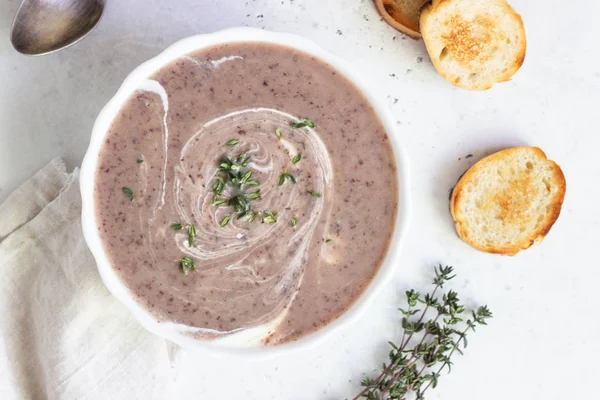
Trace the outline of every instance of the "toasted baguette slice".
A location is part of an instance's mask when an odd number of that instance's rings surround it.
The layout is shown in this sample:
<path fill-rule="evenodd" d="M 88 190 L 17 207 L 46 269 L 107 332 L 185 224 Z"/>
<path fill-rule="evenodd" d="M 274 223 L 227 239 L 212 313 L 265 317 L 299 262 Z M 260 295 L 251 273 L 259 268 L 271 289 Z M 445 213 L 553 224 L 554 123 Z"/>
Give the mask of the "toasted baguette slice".
<path fill-rule="evenodd" d="M 459 180 L 452 193 L 450 207 L 456 230 L 460 238 L 473 247 L 484 252 L 513 255 L 543 239 L 559 216 L 566 190 L 566 182 L 562 171 L 558 165 L 548 159 L 541 149 L 533 147 L 518 147 L 501 151 L 482 159 L 470 168 Z"/>
<path fill-rule="evenodd" d="M 523 63 L 526 52 L 526 37 L 522 19 L 505 0 L 434 0 L 422 9 L 420 17 L 420 28 L 427 50 L 436 69 L 442 77 L 454 85 L 468 90 L 485 90 L 490 88 L 496 83 L 509 80 L 519 69 Z"/>
<path fill-rule="evenodd" d="M 383 19 L 391 26 L 405 34 L 415 39 L 421 38 L 419 27 L 419 19 L 421 8 L 428 0 L 375 0 L 376 6 Z"/>

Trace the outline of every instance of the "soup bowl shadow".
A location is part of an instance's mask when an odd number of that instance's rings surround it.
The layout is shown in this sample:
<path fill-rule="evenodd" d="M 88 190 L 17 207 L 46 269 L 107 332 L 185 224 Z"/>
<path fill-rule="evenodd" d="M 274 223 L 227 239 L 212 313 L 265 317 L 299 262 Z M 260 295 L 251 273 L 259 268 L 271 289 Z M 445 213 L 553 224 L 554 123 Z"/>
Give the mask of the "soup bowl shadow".
<path fill-rule="evenodd" d="M 80 186 L 82 198 L 82 226 L 85 239 L 95 259 L 99 273 L 107 289 L 128 308 L 141 325 L 154 334 L 171 341 L 188 350 L 203 350 L 218 354 L 260 359 L 303 349 L 317 345 L 334 332 L 352 324 L 367 310 L 371 301 L 380 289 L 388 283 L 399 266 L 401 245 L 406 235 L 410 219 L 410 187 L 407 155 L 395 130 L 395 124 L 387 108 L 358 72 L 351 67 L 351 63 L 341 59 L 308 40 L 294 34 L 270 32 L 254 28 L 232 28 L 213 33 L 194 36 L 178 41 L 160 54 L 139 66 L 125 80 L 117 92 L 101 111 L 94 124 L 89 147 L 83 161 L 80 174 Z M 133 295 L 117 275 L 112 267 L 100 237 L 94 193 L 96 173 L 100 151 L 112 122 L 131 95 L 140 87 L 140 83 L 166 65 L 188 53 L 221 44 L 247 42 L 278 44 L 304 52 L 327 63 L 355 84 L 372 106 L 385 128 L 391 143 L 397 168 L 398 186 L 398 210 L 396 223 L 388 254 L 372 281 L 346 312 L 325 326 L 294 341 L 272 346 L 234 347 L 220 345 L 218 340 L 208 341 L 198 340 L 177 331 L 169 324 L 161 323 L 149 312 L 136 302 Z"/>

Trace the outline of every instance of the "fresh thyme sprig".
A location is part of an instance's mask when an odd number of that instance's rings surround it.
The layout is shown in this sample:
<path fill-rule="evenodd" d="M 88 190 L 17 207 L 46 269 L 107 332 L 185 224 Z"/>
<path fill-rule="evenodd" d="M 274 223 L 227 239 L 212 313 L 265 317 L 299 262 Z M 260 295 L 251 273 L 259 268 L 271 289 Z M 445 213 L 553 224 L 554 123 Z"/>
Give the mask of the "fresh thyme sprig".
<path fill-rule="evenodd" d="M 403 313 L 402 326 L 404 332 L 399 346 L 390 342 L 389 362 L 383 364 L 382 372 L 374 379 L 367 377 L 362 382 L 363 390 L 353 399 L 365 398 L 369 400 L 405 400 L 409 397 L 418 400 L 422 400 L 427 389 L 436 387 L 440 376 L 445 367 L 450 372 L 452 364 L 451 357 L 456 352 L 462 353 L 461 347 L 467 348 L 467 333 L 480 325 L 487 325 L 487 321 L 493 315 L 485 305 L 472 312 L 470 318 L 466 319 L 468 315 L 455 292 L 451 290 L 439 297 L 438 293 L 445 283 L 454 278 L 452 267 L 444 267 L 440 266 L 435 269 L 434 287 L 432 292 L 423 296 L 415 290 L 409 290 L 405 292 L 408 308 L 399 310 Z M 423 305 L 422 309 L 417 307 Z"/>

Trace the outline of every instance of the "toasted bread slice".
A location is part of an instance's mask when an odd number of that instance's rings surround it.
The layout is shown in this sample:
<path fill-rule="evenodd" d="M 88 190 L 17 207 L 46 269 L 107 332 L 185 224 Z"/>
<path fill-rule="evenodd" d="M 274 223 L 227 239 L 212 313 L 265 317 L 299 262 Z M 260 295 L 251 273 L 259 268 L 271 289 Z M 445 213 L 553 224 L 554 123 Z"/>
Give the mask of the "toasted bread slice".
<path fill-rule="evenodd" d="M 446 80 L 456 86 L 471 90 L 485 90 L 490 88 L 496 83 L 509 80 L 519 69 L 523 63 L 526 52 L 526 37 L 522 19 L 505 0 L 433 0 L 431 4 L 426 5 L 422 10 L 420 16 L 420 28 L 427 50 L 436 69 Z"/>
<path fill-rule="evenodd" d="M 383 19 L 389 24 L 396 29 L 415 39 L 421 38 L 419 27 L 419 19 L 421 8 L 428 0 L 375 0 L 376 6 Z"/>
<path fill-rule="evenodd" d="M 450 207 L 456 230 L 460 238 L 473 247 L 484 252 L 513 255 L 543 239 L 559 216 L 566 190 L 566 182 L 561 168 L 555 163 L 547 159 L 543 151 L 534 147 L 518 147 L 501 151 L 484 158 L 471 167 L 459 180 L 452 193 Z"/>

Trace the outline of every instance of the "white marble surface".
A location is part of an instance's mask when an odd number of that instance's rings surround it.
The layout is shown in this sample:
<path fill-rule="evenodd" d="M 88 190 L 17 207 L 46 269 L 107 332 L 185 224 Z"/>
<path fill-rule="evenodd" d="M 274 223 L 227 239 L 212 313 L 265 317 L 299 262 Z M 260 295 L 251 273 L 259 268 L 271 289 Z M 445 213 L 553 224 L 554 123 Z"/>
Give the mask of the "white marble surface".
<path fill-rule="evenodd" d="M 153 0 L 109 0 L 105 17 L 90 37 L 69 49 L 43 58 L 26 58 L 13 51 L 8 40 L 10 21 L 18 0 L 5 0 L 0 6 L 0 201 L 15 187 L 54 156 L 62 155 L 74 166 L 81 162 L 95 116 L 130 70 L 176 40 L 189 35 L 242 25 L 299 33 L 351 61 L 373 81 L 398 121 L 397 131 L 410 155 L 413 182 L 414 218 L 394 283 L 378 296 L 367 316 L 318 347 L 302 353 L 250 364 L 202 354 L 186 355 L 177 387 L 177 398 L 186 399 L 345 399 L 356 393 L 362 373 L 374 371 L 387 354 L 386 342 L 399 336 L 398 294 L 410 286 L 424 287 L 430 276 L 432 265 L 439 262 L 456 265 L 460 274 L 454 285 L 470 304 L 487 303 L 496 315 L 490 326 L 473 335 L 465 356 L 457 358 L 452 375 L 445 377 L 427 399 L 499 400 L 562 399 L 591 399 L 600 397 L 596 384 L 600 346 L 600 264 L 596 251 L 600 243 L 600 164 L 597 160 L 600 138 L 598 118 L 600 101 L 600 69 L 595 45 L 600 35 L 600 3 L 592 0 L 549 0 L 542 2 L 512 0 L 513 5 L 522 15 L 527 29 L 528 51 L 524 66 L 514 79 L 487 92 L 473 93 L 454 88 L 439 78 L 428 60 L 422 43 L 407 39 L 380 21 L 370 0 Z M 547 239 L 540 245 L 513 258 L 478 253 L 462 243 L 455 235 L 448 212 L 448 191 L 461 173 L 477 159 L 496 149 L 519 144 L 538 145 L 563 167 L 569 185 L 563 212 Z"/>

